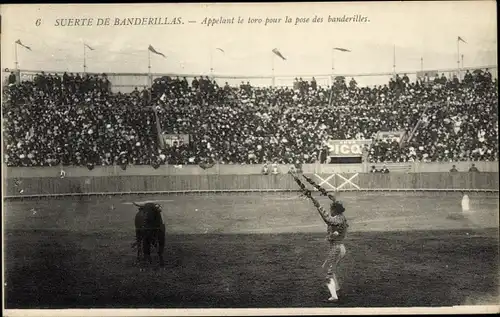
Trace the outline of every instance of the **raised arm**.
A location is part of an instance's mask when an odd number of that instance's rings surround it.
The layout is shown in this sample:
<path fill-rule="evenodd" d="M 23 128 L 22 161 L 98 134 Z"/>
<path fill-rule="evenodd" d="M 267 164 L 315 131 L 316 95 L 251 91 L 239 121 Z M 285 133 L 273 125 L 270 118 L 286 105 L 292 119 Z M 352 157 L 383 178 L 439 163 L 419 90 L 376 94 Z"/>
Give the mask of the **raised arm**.
<path fill-rule="evenodd" d="M 305 196 L 309 198 L 317 209 L 325 223 L 333 225 L 338 225 L 342 223 L 342 221 L 333 216 L 330 215 L 329 211 L 324 209 L 319 203 L 312 195 L 310 190 L 306 189 L 305 185 L 292 173 L 290 173 L 301 189 L 301 190 Z M 322 189 L 321 193 L 327 196 L 333 201 L 335 201 L 335 199 L 332 195 L 328 195 L 325 190 L 318 186 L 318 187 Z M 316 187 L 314 183 L 313 186 L 315 186 Z"/>
<path fill-rule="evenodd" d="M 325 223 L 332 225 L 339 225 L 343 222 L 335 216 L 331 216 L 328 210 L 325 210 L 313 196 L 312 198 L 311 192 L 307 191 L 305 194 L 312 202 L 318 211 Z"/>
<path fill-rule="evenodd" d="M 335 197 L 327 192 L 325 189 L 320 186 L 310 178 L 305 175 L 302 175 L 306 181 L 307 181 L 313 186 L 323 195 L 327 197 L 334 202 L 336 201 Z"/>

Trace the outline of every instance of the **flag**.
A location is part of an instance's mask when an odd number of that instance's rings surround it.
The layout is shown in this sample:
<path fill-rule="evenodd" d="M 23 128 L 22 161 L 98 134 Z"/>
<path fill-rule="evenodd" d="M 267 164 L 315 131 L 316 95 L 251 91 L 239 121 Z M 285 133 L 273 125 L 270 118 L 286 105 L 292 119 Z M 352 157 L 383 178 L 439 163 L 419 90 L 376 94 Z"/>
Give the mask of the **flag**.
<path fill-rule="evenodd" d="M 276 54 L 276 55 L 284 60 L 286 60 L 286 59 L 277 48 L 275 48 L 271 51 L 275 54 Z"/>
<path fill-rule="evenodd" d="M 222 53 L 226 53 L 225 52 L 224 50 L 220 48 L 215 48 L 218 50 L 222 52 Z"/>
<path fill-rule="evenodd" d="M 334 47 L 334 50 L 336 50 L 344 52 L 352 52 L 350 50 L 343 48 L 338 47 Z"/>
<path fill-rule="evenodd" d="M 458 36 L 457 41 L 461 41 L 465 43 L 467 42 L 464 40 L 459 36 Z"/>
<path fill-rule="evenodd" d="M 163 53 L 159 52 L 152 47 L 152 45 L 149 45 L 148 50 L 158 55 L 160 55 L 164 57 L 165 59 L 166 57 Z"/>
<path fill-rule="evenodd" d="M 164 137 L 162 133 L 163 130 L 162 129 L 159 117 L 157 110 L 157 108 L 153 106 L 152 109 L 155 117 L 155 121 L 157 136 L 159 145 L 161 149 L 164 149 L 165 147 L 165 142 Z"/>
<path fill-rule="evenodd" d="M 93 50 L 95 49 L 91 47 L 87 44 L 84 44 L 88 49 Z"/>
<path fill-rule="evenodd" d="M 30 47 L 23 44 L 22 43 L 20 39 L 18 39 L 15 43 L 31 51 L 31 48 Z"/>

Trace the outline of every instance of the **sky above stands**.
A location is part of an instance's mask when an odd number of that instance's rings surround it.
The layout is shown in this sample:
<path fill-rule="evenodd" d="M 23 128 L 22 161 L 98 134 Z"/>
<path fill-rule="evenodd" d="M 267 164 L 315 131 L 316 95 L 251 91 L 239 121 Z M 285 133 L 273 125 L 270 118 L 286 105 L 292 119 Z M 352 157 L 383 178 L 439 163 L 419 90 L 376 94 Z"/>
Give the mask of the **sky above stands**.
<path fill-rule="evenodd" d="M 393 45 L 396 45 L 396 71 L 420 70 L 420 57 L 424 58 L 424 69 L 457 68 L 457 36 L 461 36 L 467 43 L 460 43 L 460 53 L 464 55 L 464 67 L 496 65 L 497 52 L 496 15 L 495 1 L 462 2 L 421 2 L 302 4 L 216 4 L 80 5 L 2 5 L 2 66 L 12 68 L 16 65 L 14 43 L 18 38 L 33 51 L 18 47 L 19 69 L 55 71 L 83 71 L 83 43 L 90 45 L 95 51 L 87 51 L 87 71 L 92 72 L 113 72 L 144 73 L 148 71 L 148 57 L 147 48 L 150 44 L 168 58 L 151 54 L 152 73 L 209 74 L 211 54 L 215 74 L 228 75 L 268 76 L 272 75 L 273 48 L 278 48 L 287 60 L 274 59 L 275 76 L 294 76 L 298 74 L 330 74 L 332 66 L 332 46 L 350 49 L 351 53 L 334 52 L 335 74 L 391 72 L 393 67 Z M 95 18 L 110 17 L 112 24 L 115 18 L 140 17 L 182 17 L 183 25 L 93 27 L 54 27 L 57 18 Z M 205 17 L 239 17 L 245 20 L 245 24 L 227 24 L 210 27 L 200 24 Z M 344 16 L 368 16 L 369 23 L 327 23 L 328 16 Z M 293 24 L 282 23 L 269 25 L 248 24 L 248 18 L 293 18 Z M 296 16 L 312 18 L 316 15 L 324 18 L 323 23 L 306 23 L 295 25 Z M 36 19 L 41 19 L 41 26 L 36 26 Z M 222 48 L 224 53 L 215 49 Z"/>

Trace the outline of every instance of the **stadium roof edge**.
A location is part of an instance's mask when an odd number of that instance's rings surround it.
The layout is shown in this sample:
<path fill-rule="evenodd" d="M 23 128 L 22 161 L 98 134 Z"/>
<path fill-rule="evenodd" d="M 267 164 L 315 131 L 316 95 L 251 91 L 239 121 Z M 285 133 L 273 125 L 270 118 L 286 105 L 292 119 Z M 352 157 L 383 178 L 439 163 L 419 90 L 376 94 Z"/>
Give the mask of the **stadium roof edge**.
<path fill-rule="evenodd" d="M 271 75 L 239 75 L 231 74 L 233 75 L 215 74 L 201 74 L 161 73 L 151 73 L 150 76 L 168 76 L 191 77 L 207 76 L 211 77 L 232 79 L 243 78 L 247 79 L 258 78 L 296 77 L 328 77 L 332 76 L 331 73 L 315 74 L 299 74 L 293 75 L 277 74 L 273 76 Z M 419 70 L 401 71 L 391 72 L 369 73 L 333 74 L 336 78 L 338 76 L 351 77 L 376 76 L 390 76 L 396 74 L 415 74 L 418 72 L 434 71 L 443 72 L 454 72 L 458 70 L 455 68 L 449 68 L 445 69 L 435 69 Z M 49 74 L 54 73 L 60 74 L 63 73 L 74 73 L 81 74 L 85 72 L 75 71 L 36 70 L 18 69 L 22 73 L 37 73 L 44 72 Z M 86 72 L 88 74 L 99 75 L 105 73 L 109 76 L 116 75 L 125 76 L 150 75 L 146 72 L 144 73 L 100 72 Z M 469 67 L 464 67 L 460 69 L 461 71 L 481 69 L 496 69 L 498 65 L 483 65 L 485 66 Z M 4 73 L 16 70 L 14 69 L 5 68 Z"/>

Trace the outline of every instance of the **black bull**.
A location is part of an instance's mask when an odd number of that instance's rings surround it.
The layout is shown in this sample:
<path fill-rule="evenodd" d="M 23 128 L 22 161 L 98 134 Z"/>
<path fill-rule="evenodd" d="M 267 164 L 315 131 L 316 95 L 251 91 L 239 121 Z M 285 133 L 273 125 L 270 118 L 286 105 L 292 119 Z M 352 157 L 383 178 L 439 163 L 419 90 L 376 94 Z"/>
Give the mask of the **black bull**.
<path fill-rule="evenodd" d="M 137 248 L 137 260 L 144 263 L 147 262 L 151 264 L 152 263 L 151 250 L 152 247 L 156 247 L 158 254 L 160 266 L 164 265 L 163 255 L 165 243 L 165 225 L 163 222 L 161 215 L 161 208 L 158 204 L 148 203 L 141 205 L 135 203 L 133 204 L 140 208 L 135 217 L 135 222 L 136 240 L 134 244 Z"/>

